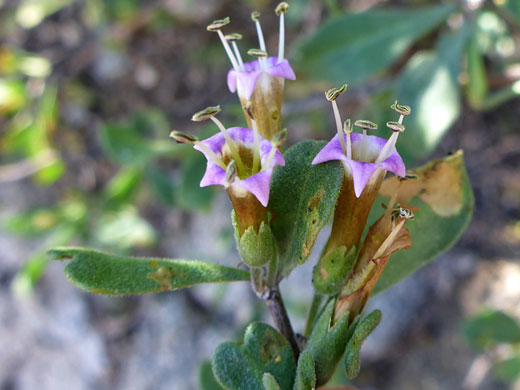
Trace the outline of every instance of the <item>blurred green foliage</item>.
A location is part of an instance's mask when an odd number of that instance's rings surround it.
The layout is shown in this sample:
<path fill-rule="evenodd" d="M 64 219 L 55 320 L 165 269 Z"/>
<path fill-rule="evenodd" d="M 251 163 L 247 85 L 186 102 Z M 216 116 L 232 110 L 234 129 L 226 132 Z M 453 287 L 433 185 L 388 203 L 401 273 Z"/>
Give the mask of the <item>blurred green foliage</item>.
<path fill-rule="evenodd" d="M 488 308 L 475 315 L 464 320 L 461 326 L 461 330 L 468 343 L 473 347 L 483 351 L 487 354 L 493 363 L 492 371 L 498 379 L 512 383 L 520 379 L 520 325 L 518 321 L 503 311 L 494 310 Z M 509 350 L 506 355 L 492 352 L 500 345 L 509 345 Z"/>

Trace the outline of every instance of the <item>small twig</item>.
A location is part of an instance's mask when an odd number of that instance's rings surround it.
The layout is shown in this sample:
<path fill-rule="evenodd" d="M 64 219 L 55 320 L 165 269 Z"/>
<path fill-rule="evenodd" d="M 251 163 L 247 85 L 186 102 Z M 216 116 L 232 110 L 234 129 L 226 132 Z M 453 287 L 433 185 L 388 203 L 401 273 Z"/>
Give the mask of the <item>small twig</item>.
<path fill-rule="evenodd" d="M 291 346 L 296 362 L 300 353 L 300 352 L 291 323 L 278 288 L 272 288 L 269 292 L 265 300 L 268 309 L 274 321 L 275 326 L 280 333 L 284 336 Z"/>

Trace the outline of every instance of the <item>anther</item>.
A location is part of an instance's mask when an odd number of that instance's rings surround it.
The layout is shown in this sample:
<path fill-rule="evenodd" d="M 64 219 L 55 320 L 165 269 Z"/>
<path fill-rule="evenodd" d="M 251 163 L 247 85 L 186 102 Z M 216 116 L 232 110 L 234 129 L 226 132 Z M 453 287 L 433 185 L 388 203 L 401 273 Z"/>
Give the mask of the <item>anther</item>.
<path fill-rule="evenodd" d="M 372 130 L 376 130 L 378 128 L 377 124 L 368 120 L 356 120 L 354 124 L 354 126 L 361 128 L 364 131 Z"/>
<path fill-rule="evenodd" d="M 411 180 L 418 179 L 418 175 L 414 174 L 405 174 L 407 175 L 403 177 L 399 177 L 398 175 L 398 180 L 401 181 Z"/>
<path fill-rule="evenodd" d="M 190 144 L 199 142 L 198 138 L 194 136 L 180 131 L 174 130 L 172 131 L 171 131 L 169 136 L 177 142 L 177 143 L 182 144 Z"/>
<path fill-rule="evenodd" d="M 207 120 L 215 116 L 219 113 L 221 112 L 220 106 L 219 105 L 217 106 L 211 106 L 194 114 L 191 119 L 196 122 L 203 121 Z"/>
<path fill-rule="evenodd" d="M 391 106 L 391 108 L 395 111 L 400 114 L 400 116 L 398 122 L 400 124 L 402 124 L 404 117 L 411 114 L 411 108 L 408 106 L 398 104 L 397 99 Z"/>
<path fill-rule="evenodd" d="M 234 182 L 238 175 L 237 168 L 236 164 L 234 160 L 231 160 L 226 169 L 225 184 L 226 189 L 228 187 Z"/>
<path fill-rule="evenodd" d="M 223 27 L 230 23 L 230 18 L 228 17 L 225 18 L 217 20 L 214 20 L 211 24 L 207 26 L 207 31 L 215 32 L 220 30 Z"/>
<path fill-rule="evenodd" d="M 243 68 L 243 61 L 239 50 L 236 42 L 242 39 L 242 35 L 238 33 L 232 33 L 224 36 L 225 40 L 231 42 L 235 56 L 241 69 Z"/>
<path fill-rule="evenodd" d="M 326 99 L 329 101 L 335 101 L 339 96 L 339 95 L 343 93 L 347 90 L 348 86 L 346 83 L 339 88 L 333 88 L 329 90 L 325 93 Z"/>
<path fill-rule="evenodd" d="M 248 50 L 247 54 L 256 58 L 266 58 L 268 54 L 267 53 L 266 51 L 259 49 L 253 48 Z"/>
<path fill-rule="evenodd" d="M 243 106 L 244 109 L 247 113 L 249 117 L 253 120 L 255 119 L 255 117 L 253 111 L 253 106 L 251 101 L 248 101 L 245 106 Z"/>
<path fill-rule="evenodd" d="M 243 38 L 242 34 L 236 33 L 233 33 L 225 35 L 226 40 L 231 42 L 241 40 Z"/>
<path fill-rule="evenodd" d="M 253 11 L 251 14 L 251 19 L 254 23 L 255 22 L 259 21 L 259 18 L 261 14 L 257 11 Z"/>
<path fill-rule="evenodd" d="M 353 131 L 353 127 L 350 119 L 346 119 L 343 126 L 343 132 L 346 134 L 351 134 Z"/>
<path fill-rule="evenodd" d="M 275 9 L 275 12 L 277 16 L 279 16 L 284 13 L 286 13 L 289 9 L 290 5 L 286 2 L 280 2 Z"/>
<path fill-rule="evenodd" d="M 287 132 L 288 134 L 287 128 L 284 128 L 273 137 L 272 142 L 275 147 L 280 148 L 285 142 L 287 138 Z"/>
<path fill-rule="evenodd" d="M 390 121 L 386 123 L 386 125 L 387 127 L 394 132 L 399 132 L 401 133 L 405 131 L 405 126 L 397 122 L 391 121 Z"/>
<path fill-rule="evenodd" d="M 397 100 L 391 105 L 391 109 L 395 111 L 401 115 L 407 116 L 411 114 L 411 107 L 404 105 L 399 105 Z"/>

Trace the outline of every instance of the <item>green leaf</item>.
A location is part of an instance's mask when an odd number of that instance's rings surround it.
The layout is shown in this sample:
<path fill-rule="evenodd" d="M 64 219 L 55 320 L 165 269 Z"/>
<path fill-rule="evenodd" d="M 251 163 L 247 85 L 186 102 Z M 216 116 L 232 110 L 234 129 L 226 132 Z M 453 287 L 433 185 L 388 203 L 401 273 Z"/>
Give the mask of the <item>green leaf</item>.
<path fill-rule="evenodd" d="M 199 372 L 199 384 L 200 390 L 224 390 L 222 386 L 219 384 L 214 375 L 212 367 L 210 362 L 205 361 L 201 364 Z"/>
<path fill-rule="evenodd" d="M 125 167 L 124 165 L 117 174 L 111 179 L 106 188 L 106 195 L 112 200 L 118 202 L 123 202 L 130 199 L 134 195 L 138 188 L 142 177 L 142 171 L 139 167 L 131 166 Z"/>
<path fill-rule="evenodd" d="M 110 212 L 106 212 L 98 219 L 96 219 L 93 231 L 93 238 L 95 242 L 102 246 L 117 249 L 126 249 L 151 246 L 156 240 L 156 233 L 152 225 L 146 220 L 139 215 L 137 209 L 132 206 L 128 205 L 123 208 Z"/>
<path fill-rule="evenodd" d="M 73 284 L 87 292 L 110 295 L 126 295 L 175 290 L 203 283 L 216 283 L 249 280 L 249 273 L 238 269 L 196 261 L 176 260 L 156 258 L 142 258 L 114 255 L 82 248 L 63 247 L 53 249 L 48 252 L 50 258 L 56 260 L 72 260 L 65 268 L 65 274 Z"/>
<path fill-rule="evenodd" d="M 306 350 L 301 353 L 299 357 L 297 366 L 295 382 L 293 390 L 314 390 L 316 387 L 316 377 L 314 361 L 312 355 L 309 351 Z"/>
<path fill-rule="evenodd" d="M 346 373 L 348 378 L 353 379 L 358 375 L 360 368 L 360 351 L 363 343 L 369 335 L 377 326 L 380 322 L 382 318 L 382 314 L 380 310 L 375 310 L 362 319 L 358 325 L 355 328 L 352 338 L 350 338 L 345 350 L 345 355 L 344 362 Z"/>
<path fill-rule="evenodd" d="M 488 348 L 497 343 L 516 343 L 520 342 L 520 326 L 516 320 L 504 312 L 488 309 L 475 316 L 465 319 L 461 326 L 462 332 L 469 343 L 476 348 L 484 349 Z"/>
<path fill-rule="evenodd" d="M 182 145 L 177 145 L 167 137 L 167 131 L 164 130 L 164 121 L 161 116 L 152 111 L 145 111 L 136 114 L 129 121 L 118 124 L 110 123 L 104 125 L 100 132 L 101 143 L 107 155 L 117 163 L 125 165 L 143 165 L 155 158 L 165 155 L 172 155 L 183 151 Z"/>
<path fill-rule="evenodd" d="M 397 82 L 395 95 L 399 102 L 411 106 L 413 112 L 403 121 L 408 130 L 400 137 L 397 147 L 405 162 L 417 161 L 431 154 L 443 137 L 460 114 L 461 105 L 460 100 L 460 93 L 458 83 L 453 76 L 452 64 L 444 61 L 448 56 L 440 56 L 439 53 L 422 51 L 415 54 L 408 63 L 403 73 Z"/>
<path fill-rule="evenodd" d="M 347 13 L 326 23 L 298 47 L 295 56 L 308 76 L 315 79 L 327 80 L 336 83 L 346 83 L 350 84 L 361 83 L 374 74 L 383 70 L 399 58 L 413 42 L 419 39 L 440 25 L 457 8 L 453 3 L 412 10 L 398 9 L 371 10 L 357 14 Z"/>
<path fill-rule="evenodd" d="M 61 220 L 61 211 L 57 208 L 35 208 L 7 218 L 3 224 L 3 228 L 12 233 L 24 236 L 37 236 L 48 232 L 57 226 Z"/>
<path fill-rule="evenodd" d="M 349 328 L 349 316 L 347 312 L 332 328 L 331 324 L 335 302 L 333 298 L 327 305 L 316 323 L 307 343 L 305 350 L 311 354 L 314 360 L 316 381 L 317 386 L 327 383 L 334 372 L 340 359 L 344 352 L 348 341 L 352 335 L 352 331 Z"/>
<path fill-rule="evenodd" d="M 449 249 L 458 239 L 469 223 L 473 210 L 474 200 L 470 182 L 465 168 L 462 150 L 443 159 L 436 159 L 417 169 L 407 171 L 416 174 L 418 178 L 400 182 L 397 178 L 393 177 L 385 181 L 370 213 L 368 226 L 379 218 L 384 210 L 378 206 L 382 203 L 387 204 L 390 196 L 396 191 L 397 186 L 401 183 L 397 203 L 409 206 L 416 206 L 420 209 L 415 213 L 415 220 L 407 222 L 406 226 L 410 232 L 412 244 L 410 249 L 397 251 L 391 257 L 380 279 L 373 292 L 374 295 L 386 289 L 426 264 L 436 257 Z"/>
<path fill-rule="evenodd" d="M 481 107 L 485 98 L 488 93 L 488 83 L 484 61 L 484 58 L 478 43 L 476 37 L 472 37 L 467 49 L 467 68 L 468 82 L 466 86 L 466 93 L 469 103 L 473 108 L 477 109 Z"/>
<path fill-rule="evenodd" d="M 326 142 L 310 141 L 304 141 L 288 149 L 284 155 L 286 164 L 283 168 L 278 166 L 274 173 L 271 185 L 270 201 L 268 207 L 272 215 L 271 227 L 278 244 L 281 270 L 281 275 L 287 275 L 296 265 L 304 263 L 310 254 L 317 236 L 321 229 L 325 226 L 333 212 L 335 204 L 341 185 L 343 174 L 340 164 L 336 162 L 328 162 L 323 164 L 311 165 L 313 158 L 324 146 Z"/>
<path fill-rule="evenodd" d="M 497 378 L 511 383 L 516 381 L 520 379 L 520 356 L 515 356 L 515 357 L 502 361 L 498 363 L 493 367 L 493 371 Z"/>
<path fill-rule="evenodd" d="M 265 390 L 280 390 L 280 387 L 272 374 L 265 372 L 262 379 L 264 387 Z"/>
<path fill-rule="evenodd" d="M 512 17 L 513 17 L 516 22 L 520 24 L 520 0 L 507 0 L 503 1 L 498 1 L 493 4 L 501 7 Z"/>
<path fill-rule="evenodd" d="M 199 210 L 209 207 L 215 196 L 215 191 L 213 187 L 200 187 L 200 182 L 204 174 L 206 167 L 206 160 L 202 153 L 192 150 L 191 149 L 183 160 L 180 180 L 176 189 L 176 203 L 187 210 Z"/>
<path fill-rule="evenodd" d="M 150 182 L 158 199 L 165 205 L 169 206 L 173 206 L 175 202 L 175 190 L 173 180 L 171 180 L 169 176 L 159 168 L 153 166 L 149 166 L 146 171 L 146 175 Z"/>
<path fill-rule="evenodd" d="M 281 389 L 290 389 L 293 384 L 296 366 L 291 348 L 285 338 L 269 325 L 253 321 L 246 330 L 243 344 L 231 343 L 225 343 L 220 345 L 215 352 L 213 360 L 213 370 L 218 380 L 226 390 L 258 390 L 264 388 L 264 373 L 270 373 Z"/>

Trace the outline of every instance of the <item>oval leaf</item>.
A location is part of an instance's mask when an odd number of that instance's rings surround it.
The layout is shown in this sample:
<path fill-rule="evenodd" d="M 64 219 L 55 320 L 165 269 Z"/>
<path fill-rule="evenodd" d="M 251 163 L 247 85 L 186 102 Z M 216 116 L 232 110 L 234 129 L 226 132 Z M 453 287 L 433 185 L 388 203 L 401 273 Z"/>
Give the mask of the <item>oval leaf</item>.
<path fill-rule="evenodd" d="M 249 280 L 249 273 L 238 269 L 196 261 L 176 260 L 156 258 L 142 258 L 114 255 L 87 249 L 66 247 L 49 250 L 48 254 L 51 259 L 58 260 L 72 260 L 65 268 L 65 274 L 74 285 L 90 293 L 113 295 L 125 295 L 149 293 L 175 290 L 202 283 L 211 283 Z"/>
<path fill-rule="evenodd" d="M 341 185 L 343 172 L 341 166 L 336 162 L 328 162 L 323 164 L 311 165 L 313 159 L 324 146 L 326 142 L 310 141 L 304 141 L 292 147 L 284 154 L 286 165 L 275 170 L 272 181 L 270 199 L 268 208 L 272 215 L 271 227 L 278 245 L 281 269 L 281 274 L 285 276 L 297 265 L 305 262 L 312 250 L 316 238 L 321 229 L 325 226 L 333 212 L 335 204 Z"/>
<path fill-rule="evenodd" d="M 361 83 L 374 74 L 383 70 L 401 56 L 411 44 L 435 28 L 446 19 L 455 10 L 455 4 L 442 5 L 412 10 L 396 9 L 372 10 L 356 14 L 347 13 L 326 23 L 299 46 L 295 56 L 309 77 L 339 83 L 346 82 L 350 84 Z"/>
<path fill-rule="evenodd" d="M 244 343 L 240 344 L 228 342 L 220 345 L 215 352 L 213 360 L 213 370 L 218 380 L 225 389 L 232 390 L 262 390 L 267 380 L 268 389 L 276 389 L 275 383 L 282 389 L 292 389 L 296 367 L 292 350 L 286 339 L 273 328 L 266 324 L 258 322 L 253 322 L 247 327 L 244 338 Z M 263 375 L 269 373 L 267 377 Z"/>

